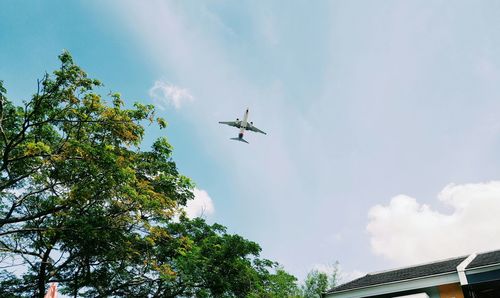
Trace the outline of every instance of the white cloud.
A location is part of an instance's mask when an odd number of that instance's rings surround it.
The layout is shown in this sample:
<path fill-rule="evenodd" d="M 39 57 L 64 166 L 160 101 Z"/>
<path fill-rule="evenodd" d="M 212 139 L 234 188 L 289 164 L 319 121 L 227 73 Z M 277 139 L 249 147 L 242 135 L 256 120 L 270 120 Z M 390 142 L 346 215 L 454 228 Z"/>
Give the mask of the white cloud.
<path fill-rule="evenodd" d="M 165 106 L 172 105 L 177 109 L 181 108 L 182 104 L 187 101 L 193 101 L 194 97 L 190 94 L 189 90 L 179 87 L 168 82 L 157 80 L 154 84 L 149 90 L 149 94 L 160 108 L 164 109 Z"/>
<path fill-rule="evenodd" d="M 189 218 L 202 217 L 213 215 L 215 211 L 213 201 L 205 190 L 194 188 L 194 199 L 187 202 L 185 209 L 186 214 Z"/>
<path fill-rule="evenodd" d="M 500 232 L 500 181 L 493 182 L 461 185 L 450 184 L 441 191 L 438 196 L 439 201 L 452 209 L 451 214 L 433 210 L 429 205 L 421 204 L 414 198 L 404 195 L 399 195 L 391 199 L 389 205 L 376 205 L 369 212 L 369 221 L 367 229 L 371 237 L 371 244 L 373 252 L 401 265 L 430 261 L 463 255 L 473 252 L 480 252 L 500 248 L 500 238 L 496 237 Z"/>

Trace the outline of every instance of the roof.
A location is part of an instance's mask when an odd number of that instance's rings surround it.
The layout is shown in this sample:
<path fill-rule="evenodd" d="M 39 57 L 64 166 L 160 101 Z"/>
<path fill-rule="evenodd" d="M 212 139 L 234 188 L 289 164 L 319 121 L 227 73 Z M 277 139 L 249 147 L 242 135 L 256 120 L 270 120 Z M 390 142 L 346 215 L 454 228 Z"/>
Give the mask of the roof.
<path fill-rule="evenodd" d="M 338 286 L 328 291 L 327 294 L 346 293 L 353 291 L 364 291 L 375 287 L 389 284 L 394 285 L 406 282 L 420 281 L 426 278 L 439 278 L 447 276 L 454 273 L 457 274 L 457 266 L 461 264 L 468 256 L 463 256 L 450 259 L 403 268 L 371 273 L 362 277 Z M 464 271 L 490 266 L 500 266 L 500 250 L 477 254 L 467 266 Z"/>
<path fill-rule="evenodd" d="M 500 264 L 500 250 L 489 252 L 479 254 L 475 257 L 473 261 L 468 265 L 466 269 L 471 269 L 479 267 L 487 266 L 496 264 Z"/>
<path fill-rule="evenodd" d="M 404 268 L 372 273 L 366 275 L 362 277 L 338 286 L 328 291 L 327 293 L 332 293 L 351 290 L 373 286 L 390 283 L 400 282 L 415 279 L 457 272 L 457 266 L 465 260 L 469 256 L 462 256 L 455 258 L 419 265 Z M 500 250 L 478 254 L 467 267 L 466 270 L 491 265 L 500 264 Z"/>
<path fill-rule="evenodd" d="M 368 274 L 363 277 L 357 279 L 334 288 L 328 292 L 331 293 L 376 285 L 382 284 L 430 276 L 453 272 L 456 272 L 456 267 L 467 257 L 460 257 L 447 260 L 421 265 L 399 269 L 375 273 Z"/>

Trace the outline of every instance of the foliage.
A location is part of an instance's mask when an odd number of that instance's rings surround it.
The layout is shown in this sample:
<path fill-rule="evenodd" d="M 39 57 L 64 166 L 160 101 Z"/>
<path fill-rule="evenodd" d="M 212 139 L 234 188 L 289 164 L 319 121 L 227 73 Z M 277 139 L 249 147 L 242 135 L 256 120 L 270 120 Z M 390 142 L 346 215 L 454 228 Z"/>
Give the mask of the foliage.
<path fill-rule="evenodd" d="M 329 274 L 315 270 L 310 271 L 307 276 L 302 287 L 302 297 L 307 298 L 318 298 L 322 297 L 322 293 L 324 293 L 328 290 L 338 285 L 339 281 L 339 271 L 338 262 L 336 262 L 333 267 L 333 271 Z"/>
<path fill-rule="evenodd" d="M 269 275 L 267 282 L 261 290 L 262 291 L 252 294 L 256 297 L 276 298 L 285 297 L 294 298 L 298 298 L 302 297 L 299 289 L 296 283 L 297 279 L 295 276 L 291 275 L 284 270 L 283 267 L 277 267 L 274 274 Z"/>
<path fill-rule="evenodd" d="M 7 100 L 5 88 L 0 80 L 0 264 L 13 266 L 0 272 L 0 296 L 5 297 L 42 297 L 50 282 L 58 282 L 60 291 L 74 297 L 108 297 L 116 296 L 139 297 L 242 297 L 269 292 L 275 293 L 267 297 L 279 297 L 295 286 L 295 278 L 278 268 L 275 273 L 269 272 L 277 265 L 273 262 L 259 258 L 260 246 L 237 235 L 227 234 L 223 226 L 206 224 L 202 219 L 189 220 L 183 216 L 177 217 L 180 207 L 193 198 L 191 181 L 179 173 L 171 156 L 172 148 L 165 138 L 158 138 L 148 152 L 138 148 L 144 136 L 144 123 L 157 123 L 162 129 L 167 125 L 163 119 L 155 117 L 153 105 L 136 104 L 127 110 L 119 94 L 110 94 L 111 106 L 94 90 L 102 84 L 98 81 L 88 78 L 85 72 L 75 64 L 68 52 L 60 54 L 61 67 L 51 75 L 46 74 L 38 84 L 37 92 L 20 107 Z"/>

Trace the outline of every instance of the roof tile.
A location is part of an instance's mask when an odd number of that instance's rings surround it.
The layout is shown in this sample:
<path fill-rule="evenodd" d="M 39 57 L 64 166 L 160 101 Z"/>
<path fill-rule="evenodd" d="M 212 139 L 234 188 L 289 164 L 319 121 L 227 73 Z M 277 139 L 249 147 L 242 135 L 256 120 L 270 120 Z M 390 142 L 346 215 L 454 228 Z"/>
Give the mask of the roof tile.
<path fill-rule="evenodd" d="M 467 257 L 459 257 L 457 258 L 421 265 L 399 269 L 369 274 L 365 275 L 365 276 L 344 284 L 336 287 L 330 290 L 329 293 L 330 293 L 377 285 L 392 282 L 402 281 L 412 279 L 452 272 L 456 271 L 456 267 Z"/>
<path fill-rule="evenodd" d="M 500 264 L 500 250 L 496 250 L 498 251 L 494 251 L 485 253 L 478 254 L 474 260 L 468 265 L 466 269 L 470 269 L 484 266 L 496 264 Z"/>

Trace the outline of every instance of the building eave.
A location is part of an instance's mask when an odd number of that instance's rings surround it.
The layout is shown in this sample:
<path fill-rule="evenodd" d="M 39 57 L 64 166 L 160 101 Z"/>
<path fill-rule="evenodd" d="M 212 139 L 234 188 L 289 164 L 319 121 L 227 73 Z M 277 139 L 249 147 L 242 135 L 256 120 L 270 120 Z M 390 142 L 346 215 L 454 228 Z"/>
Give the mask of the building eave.
<path fill-rule="evenodd" d="M 367 297 L 387 294 L 428 288 L 438 286 L 444 284 L 459 283 L 459 277 L 456 271 L 438 274 L 392 282 L 383 283 L 374 285 L 338 291 L 326 293 L 324 297 L 329 298 L 344 298 L 363 297 Z"/>
<path fill-rule="evenodd" d="M 466 268 L 465 271 L 467 273 L 478 273 L 493 270 L 500 269 L 500 263 L 494 263 L 496 264 L 491 264 L 480 266 L 470 268 Z"/>

